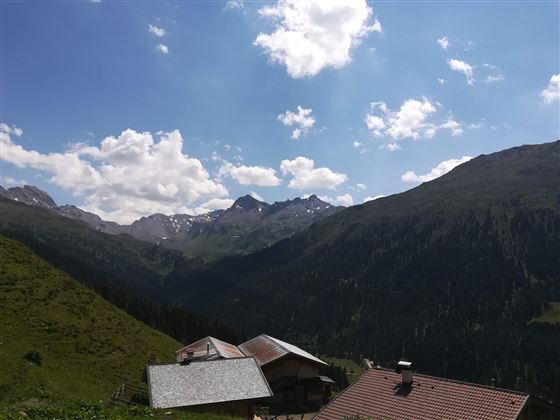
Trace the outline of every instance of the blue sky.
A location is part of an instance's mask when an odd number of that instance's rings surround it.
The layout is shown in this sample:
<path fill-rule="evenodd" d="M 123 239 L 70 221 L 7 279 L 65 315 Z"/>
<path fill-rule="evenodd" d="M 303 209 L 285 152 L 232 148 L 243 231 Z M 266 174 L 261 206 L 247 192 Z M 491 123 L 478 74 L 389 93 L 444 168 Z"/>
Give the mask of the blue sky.
<path fill-rule="evenodd" d="M 230 205 L 233 198 L 252 192 L 270 202 L 314 193 L 341 204 L 361 203 L 364 199 L 401 192 L 442 174 L 471 157 L 523 144 L 548 142 L 560 138 L 558 88 L 560 84 L 559 2 L 373 2 L 357 1 L 241 2 L 130 2 L 103 0 L 99 2 L 51 2 L 1 1 L 2 60 L 0 149 L 2 185 L 11 186 L 25 182 L 46 190 L 60 203 L 75 203 L 108 219 L 126 222 L 150 213 L 201 212 Z"/>

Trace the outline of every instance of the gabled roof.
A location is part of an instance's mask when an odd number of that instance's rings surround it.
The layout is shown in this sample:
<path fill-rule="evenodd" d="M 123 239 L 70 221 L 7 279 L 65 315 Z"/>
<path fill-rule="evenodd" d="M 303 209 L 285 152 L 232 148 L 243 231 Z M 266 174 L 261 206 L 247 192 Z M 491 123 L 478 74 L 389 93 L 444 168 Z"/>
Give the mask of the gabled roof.
<path fill-rule="evenodd" d="M 244 357 L 245 358 L 224 359 L 209 361 L 194 361 L 187 365 L 179 364 L 147 365 L 147 373 L 149 390 L 150 406 L 154 408 L 167 408 L 182 407 L 223 402 L 263 398 L 273 396 L 269 386 L 254 358 Z"/>
<path fill-rule="evenodd" d="M 413 419 L 443 419 L 500 420 L 517 419 L 529 398 L 528 394 L 481 385 L 418 374 L 414 374 L 412 386 L 401 386 L 401 375 L 391 370 L 376 368 L 366 372 L 353 384 L 332 401 L 315 418 L 319 420 L 341 419 L 346 416 L 360 415 L 367 418 Z"/>
<path fill-rule="evenodd" d="M 236 346 L 212 337 L 208 336 L 184 347 L 176 351 L 176 357 L 178 362 L 185 358 L 188 352 L 193 352 L 195 358 L 216 356 L 213 358 L 231 358 L 246 357 Z M 209 344 L 209 350 L 207 353 L 207 346 Z"/>
<path fill-rule="evenodd" d="M 293 354 L 319 364 L 327 365 L 326 363 L 314 356 L 298 347 L 267 335 L 261 333 L 261 335 L 245 342 L 238 346 L 243 353 L 248 356 L 254 356 L 260 366 L 263 366 L 281 358 L 289 354 Z"/>

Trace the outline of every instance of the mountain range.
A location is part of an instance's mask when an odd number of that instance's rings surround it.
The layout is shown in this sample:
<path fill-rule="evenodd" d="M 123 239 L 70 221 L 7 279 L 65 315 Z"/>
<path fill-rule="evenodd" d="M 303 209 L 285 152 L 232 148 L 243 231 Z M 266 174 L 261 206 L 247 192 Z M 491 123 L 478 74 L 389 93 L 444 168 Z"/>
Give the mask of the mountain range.
<path fill-rule="evenodd" d="M 22 203 L 42 207 L 69 218 L 82 221 L 98 231 L 114 235 L 127 234 L 137 239 L 159 244 L 182 251 L 191 256 L 214 258 L 226 255 L 245 254 L 271 245 L 284 238 L 301 231 L 316 221 L 336 213 L 345 207 L 334 206 L 319 199 L 316 195 L 270 204 L 260 201 L 249 195 L 238 198 L 231 207 L 225 210 L 217 210 L 204 214 L 195 216 L 184 214 L 167 215 L 155 214 L 141 218 L 128 225 L 121 225 L 117 223 L 103 220 L 97 215 L 83 210 L 74 205 L 58 206 L 47 193 L 34 186 L 26 186 L 6 189 L 0 186 L 0 196 Z"/>
<path fill-rule="evenodd" d="M 550 143 L 518 147 L 474 158 L 443 176 L 405 192 L 341 210 L 328 208 L 335 214 L 310 222 L 314 197 L 269 205 L 245 196 L 204 226 L 204 235 L 187 234 L 191 243 L 209 247 L 198 255 L 208 257 L 208 250 L 217 250 L 210 259 L 193 258 L 186 245 L 182 252 L 162 246 L 174 243 L 163 238 L 169 230 L 151 230 L 152 243 L 119 232 L 109 235 L 94 225 L 62 215 L 45 196 L 29 194 L 8 197 L 5 189 L 0 200 L 0 233 L 25 244 L 45 260 L 99 291 L 119 290 L 163 304 L 171 304 L 199 312 L 248 335 L 265 332 L 297 344 L 313 352 L 358 359 L 364 355 L 380 365 L 390 365 L 400 358 L 411 359 L 424 373 L 528 391 L 560 402 L 560 325 L 541 321 L 560 298 L 560 140 Z M 285 229 L 274 244 L 265 248 L 265 240 L 252 254 L 249 247 L 231 247 L 239 238 L 248 241 L 266 226 L 274 226 L 281 213 L 296 208 L 289 221 L 311 214 L 299 231 Z M 149 317 L 149 306 L 144 305 L 134 313 Z M 172 219 L 151 217 L 171 224 L 171 231 L 177 228 Z M 132 312 L 135 305 L 122 305 Z M 173 246 L 182 249 L 179 239 Z"/>

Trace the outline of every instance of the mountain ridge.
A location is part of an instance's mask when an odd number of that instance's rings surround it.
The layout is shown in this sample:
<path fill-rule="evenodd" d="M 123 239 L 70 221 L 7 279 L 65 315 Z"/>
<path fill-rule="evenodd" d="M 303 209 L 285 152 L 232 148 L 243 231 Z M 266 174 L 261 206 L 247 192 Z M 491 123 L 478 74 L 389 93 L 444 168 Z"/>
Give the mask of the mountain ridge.
<path fill-rule="evenodd" d="M 0 186 L 0 196 L 26 204 L 42 207 L 69 218 L 82 221 L 100 232 L 116 235 L 127 234 L 137 239 L 163 245 L 167 247 L 180 250 L 192 256 L 217 258 L 226 255 L 245 254 L 271 245 L 279 240 L 298 232 L 314 222 L 342 210 L 342 206 L 334 206 L 321 200 L 315 195 L 305 198 L 298 198 L 270 204 L 256 199 L 250 195 L 239 197 L 230 208 L 223 210 L 216 210 L 196 216 L 185 214 L 164 215 L 160 213 L 144 216 L 128 225 L 121 225 L 115 222 L 102 220 L 98 215 L 85 211 L 74 205 L 67 204 L 60 206 L 45 192 L 33 186 L 26 185 L 7 189 Z"/>

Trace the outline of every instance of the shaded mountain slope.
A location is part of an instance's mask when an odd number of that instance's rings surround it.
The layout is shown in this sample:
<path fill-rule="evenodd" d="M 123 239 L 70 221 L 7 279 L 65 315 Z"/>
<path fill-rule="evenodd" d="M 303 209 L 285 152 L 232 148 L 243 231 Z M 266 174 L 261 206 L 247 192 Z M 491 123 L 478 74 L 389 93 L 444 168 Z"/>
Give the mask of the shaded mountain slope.
<path fill-rule="evenodd" d="M 112 236 L 93 230 L 84 222 L 72 220 L 40 207 L 27 205 L 9 200 L 0 197 L 0 233 L 18 240 L 29 246 L 41 256 L 81 281 L 91 284 L 101 281 L 108 283 L 113 287 L 125 287 L 141 296 L 148 296 L 162 302 L 165 298 L 160 286 L 165 275 L 172 270 L 177 260 L 183 258 L 179 252 L 165 249 L 149 243 L 139 241 L 125 235 Z"/>

